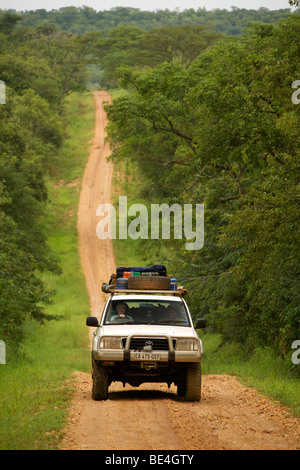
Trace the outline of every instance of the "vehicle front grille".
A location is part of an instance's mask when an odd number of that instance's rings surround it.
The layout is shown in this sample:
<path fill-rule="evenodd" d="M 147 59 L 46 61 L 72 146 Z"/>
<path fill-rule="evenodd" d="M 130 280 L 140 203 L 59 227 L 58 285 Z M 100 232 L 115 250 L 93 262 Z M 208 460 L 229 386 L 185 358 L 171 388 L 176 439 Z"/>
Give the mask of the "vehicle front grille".
<path fill-rule="evenodd" d="M 133 337 L 131 340 L 129 348 L 131 350 L 143 350 L 144 346 L 150 345 L 152 346 L 152 350 L 169 350 L 169 345 L 168 340 L 167 338 L 155 337 Z M 126 340 L 126 338 L 122 338 L 123 348 L 125 348 Z M 174 349 L 176 344 L 176 339 L 172 339 L 173 345 Z"/>

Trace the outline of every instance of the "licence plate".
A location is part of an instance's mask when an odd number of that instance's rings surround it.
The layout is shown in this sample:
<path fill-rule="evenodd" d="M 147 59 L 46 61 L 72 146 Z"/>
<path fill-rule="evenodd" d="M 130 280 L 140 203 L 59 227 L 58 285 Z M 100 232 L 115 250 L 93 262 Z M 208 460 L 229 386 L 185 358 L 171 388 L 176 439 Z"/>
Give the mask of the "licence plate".
<path fill-rule="evenodd" d="M 160 360 L 160 354 L 154 353 L 138 352 L 140 353 L 134 353 L 133 355 L 133 359 L 136 360 L 156 361 L 158 361 Z"/>

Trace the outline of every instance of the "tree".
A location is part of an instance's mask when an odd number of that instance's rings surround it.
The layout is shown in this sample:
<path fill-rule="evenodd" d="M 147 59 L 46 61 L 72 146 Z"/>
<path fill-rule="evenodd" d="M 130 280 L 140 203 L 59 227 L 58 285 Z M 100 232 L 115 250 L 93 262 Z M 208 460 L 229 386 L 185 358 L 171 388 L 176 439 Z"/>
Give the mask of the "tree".
<path fill-rule="evenodd" d="M 128 26 L 118 26 L 117 28 L 113 28 L 106 34 L 102 33 L 100 38 L 95 43 L 94 48 L 95 54 L 98 58 L 103 72 L 101 79 L 103 86 L 117 86 L 115 71 L 121 64 L 130 65 L 135 65 L 135 46 L 144 33 L 145 32 L 136 27 Z"/>
<path fill-rule="evenodd" d="M 43 180 L 42 172 L 52 167 L 57 150 L 62 143 L 64 132 L 62 118 L 53 111 L 49 102 L 42 98 L 31 89 L 24 91 L 22 95 L 16 95 L 9 86 L 6 90 L 6 105 L 0 108 L 0 128 L 1 132 L 0 147 L 1 152 L 17 156 L 27 162 L 27 165 L 35 166 L 40 169 L 39 177 Z"/>
<path fill-rule="evenodd" d="M 136 46 L 137 52 L 136 56 L 137 62 L 143 65 L 154 66 L 164 62 L 171 62 L 175 61 L 187 67 L 208 47 L 215 43 L 222 35 L 213 31 L 206 25 L 185 25 L 181 26 L 165 27 L 152 29 L 141 37 Z"/>
<path fill-rule="evenodd" d="M 87 61 L 87 55 L 89 54 L 92 42 L 92 35 L 88 34 L 80 36 L 58 30 L 51 24 L 39 26 L 32 34 L 31 39 L 36 48 L 41 51 L 43 57 L 47 58 L 51 72 L 56 76 L 57 84 L 56 88 L 60 91 L 60 104 L 67 95 L 74 91 L 81 91 L 85 90 L 87 77 L 86 67 Z"/>
<path fill-rule="evenodd" d="M 7 12 L 1 17 L 0 18 L 0 33 L 2 33 L 6 35 L 9 35 L 14 29 L 18 22 L 19 22 L 23 19 L 20 15 L 13 13 Z"/>
<path fill-rule="evenodd" d="M 13 343 L 17 349 L 20 345 L 20 341 L 23 337 L 22 323 L 29 315 L 40 321 L 53 318 L 45 313 L 43 306 L 51 300 L 51 294 L 36 274 L 43 269 L 59 272 L 57 267 L 49 255 L 49 248 L 47 247 L 41 224 L 41 214 L 42 202 L 38 203 L 32 192 L 30 185 L 22 175 L 20 171 L 20 161 L 1 154 L 0 161 L 0 293 L 1 297 L 0 320 L 0 334 L 10 347 Z"/>

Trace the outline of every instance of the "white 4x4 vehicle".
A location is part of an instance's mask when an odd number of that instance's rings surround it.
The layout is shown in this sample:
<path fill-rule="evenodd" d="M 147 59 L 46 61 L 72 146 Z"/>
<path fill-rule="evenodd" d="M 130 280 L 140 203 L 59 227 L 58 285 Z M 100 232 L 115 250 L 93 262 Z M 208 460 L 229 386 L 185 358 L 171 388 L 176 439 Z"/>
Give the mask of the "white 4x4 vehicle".
<path fill-rule="evenodd" d="M 87 317 L 86 325 L 97 328 L 94 333 L 92 351 L 92 376 L 93 380 L 92 397 L 96 400 L 104 400 L 108 398 L 108 388 L 112 382 L 117 381 L 136 387 L 145 382 L 163 382 L 170 386 L 173 382 L 177 387 L 177 394 L 183 397 L 188 401 L 201 401 L 201 362 L 203 354 L 203 344 L 194 328 L 191 316 L 185 301 L 181 296 L 149 294 L 143 292 L 134 294 L 117 294 L 111 295 L 106 304 L 100 321 L 95 317 Z M 195 328 L 200 329 L 206 327 L 206 321 L 198 318 Z"/>

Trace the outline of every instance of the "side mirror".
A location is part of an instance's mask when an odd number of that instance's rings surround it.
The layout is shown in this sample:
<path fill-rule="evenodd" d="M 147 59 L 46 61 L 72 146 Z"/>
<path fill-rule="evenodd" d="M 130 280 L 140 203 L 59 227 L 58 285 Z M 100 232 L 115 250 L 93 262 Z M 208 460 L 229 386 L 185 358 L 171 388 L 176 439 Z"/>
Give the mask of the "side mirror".
<path fill-rule="evenodd" d="M 90 327 L 97 327 L 99 326 L 99 322 L 97 317 L 91 316 L 89 317 L 87 317 L 86 321 L 86 325 Z"/>
<path fill-rule="evenodd" d="M 195 330 L 196 329 L 202 329 L 206 328 L 206 319 L 204 319 L 198 318 L 196 322 Z"/>

